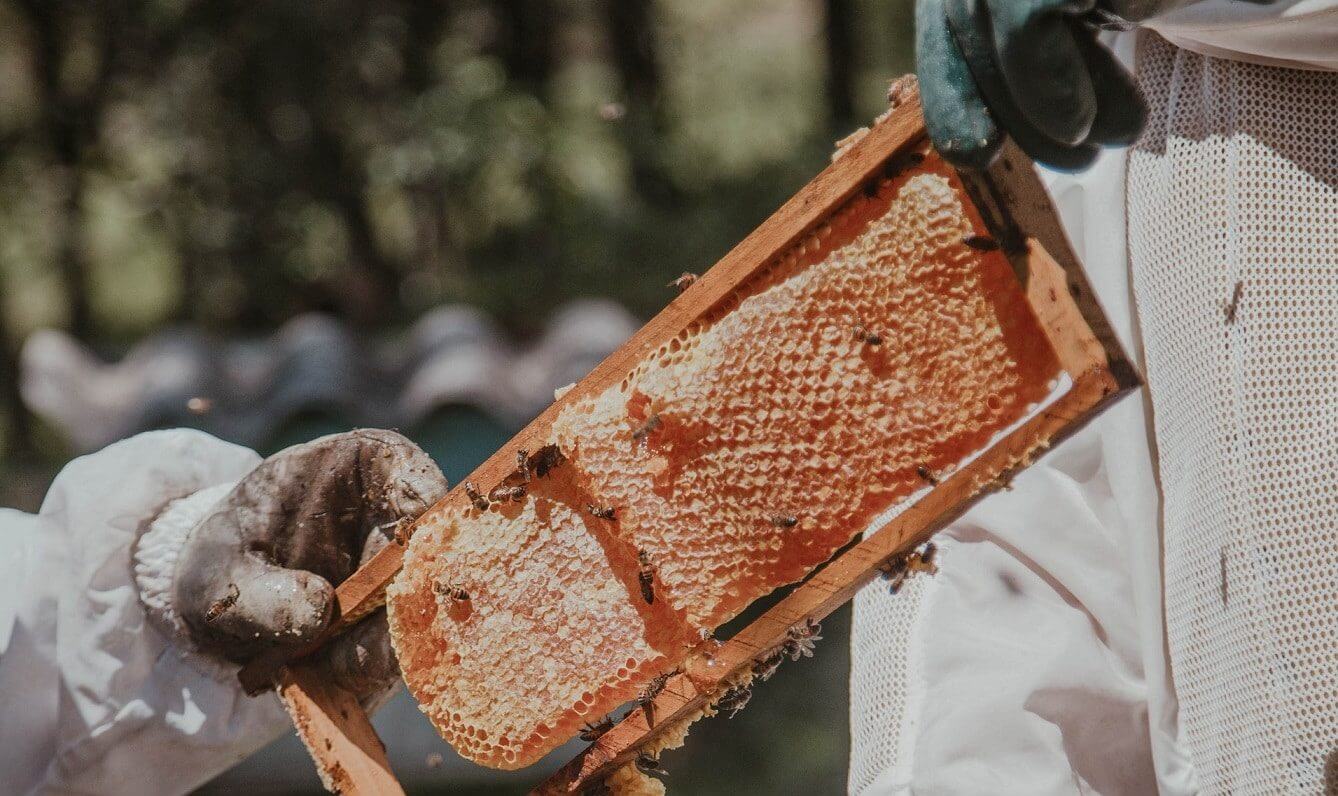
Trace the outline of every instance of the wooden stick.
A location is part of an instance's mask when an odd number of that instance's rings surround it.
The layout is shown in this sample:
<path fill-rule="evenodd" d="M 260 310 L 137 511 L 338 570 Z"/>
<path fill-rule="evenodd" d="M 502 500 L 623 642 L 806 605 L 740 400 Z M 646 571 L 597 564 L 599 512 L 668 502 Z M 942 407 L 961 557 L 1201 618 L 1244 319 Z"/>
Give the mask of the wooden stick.
<path fill-rule="evenodd" d="M 331 684 L 318 667 L 311 665 L 296 665 L 283 668 L 277 689 L 283 703 L 293 721 L 299 736 L 315 763 L 323 784 L 330 792 L 354 796 L 403 796 L 404 792 L 391 770 L 384 747 L 357 698 L 352 694 Z"/>

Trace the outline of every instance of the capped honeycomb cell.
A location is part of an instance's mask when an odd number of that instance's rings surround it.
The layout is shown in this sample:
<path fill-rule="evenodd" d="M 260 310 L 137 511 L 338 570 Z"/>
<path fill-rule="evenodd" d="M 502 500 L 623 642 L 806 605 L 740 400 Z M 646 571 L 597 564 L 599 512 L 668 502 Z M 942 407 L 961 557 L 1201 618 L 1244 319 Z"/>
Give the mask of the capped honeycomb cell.
<path fill-rule="evenodd" d="M 440 731 L 467 758 L 508 769 L 531 763 L 579 731 L 580 724 L 618 707 L 655 676 L 677 667 L 708 630 L 724 624 L 760 596 L 803 577 L 886 511 L 950 473 L 1048 395 L 1061 368 L 1002 253 L 966 242 L 976 234 L 955 175 L 934 156 L 861 194 L 680 334 L 643 359 L 619 384 L 564 407 L 548 436 L 567 458 L 518 503 L 437 510 L 409 544 L 405 572 L 389 591 L 392 633 L 408 685 Z M 449 599 L 449 585 L 471 595 L 468 606 Z"/>

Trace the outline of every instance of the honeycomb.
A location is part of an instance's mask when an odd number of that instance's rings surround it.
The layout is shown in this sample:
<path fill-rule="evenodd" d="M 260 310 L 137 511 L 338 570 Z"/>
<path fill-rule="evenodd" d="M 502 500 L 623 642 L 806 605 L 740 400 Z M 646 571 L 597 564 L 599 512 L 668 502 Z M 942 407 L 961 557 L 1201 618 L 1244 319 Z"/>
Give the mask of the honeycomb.
<path fill-rule="evenodd" d="M 882 514 L 951 471 L 1048 396 L 1061 369 L 1004 256 L 979 244 L 955 174 L 933 155 L 851 200 L 831 218 L 631 371 L 621 383 L 565 407 L 552 425 L 549 438 L 568 458 L 520 502 L 437 510 L 411 539 L 403 572 L 389 591 L 392 633 L 408 685 L 438 729 L 464 757 L 509 769 L 531 763 L 631 697 L 654 676 L 678 666 L 703 636 L 776 587 L 802 578 Z M 471 595 L 464 603 L 448 596 L 454 586 Z"/>

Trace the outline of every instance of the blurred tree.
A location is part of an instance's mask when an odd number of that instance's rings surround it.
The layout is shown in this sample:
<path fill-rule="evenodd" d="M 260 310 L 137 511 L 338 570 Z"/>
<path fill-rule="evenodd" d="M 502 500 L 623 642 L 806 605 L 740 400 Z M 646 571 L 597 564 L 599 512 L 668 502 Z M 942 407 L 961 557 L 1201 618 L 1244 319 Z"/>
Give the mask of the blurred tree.
<path fill-rule="evenodd" d="M 886 77 L 886 26 L 907 3 L 830 0 L 773 4 L 736 0 L 695 11 L 683 0 L 463 0 L 452 4 L 411 0 L 293 0 L 257 5 L 227 0 L 116 0 L 92 5 L 65 0 L 0 0 L 0 15 L 16 24 L 2 36 L 23 63 L 4 63 L 6 111 L 0 114 L 0 134 L 22 144 L 0 152 L 4 180 L 22 174 L 34 201 L 0 221 L 19 240 L 3 258 L 27 275 L 48 265 L 64 287 L 62 307 L 23 311 L 19 331 L 35 316 L 59 319 L 81 337 L 132 336 L 168 318 L 229 329 L 271 326 L 300 311 L 326 308 L 368 325 L 397 321 L 448 297 L 481 302 L 528 329 L 549 305 L 625 265 L 628 249 L 662 234 L 680 245 L 646 249 L 636 258 L 658 278 L 708 262 L 819 163 L 825 139 L 871 111 L 868 76 Z M 645 311 L 658 294 L 621 278 L 597 283 Z M 807 20 L 819 23 L 818 83 L 797 79 L 810 67 Z M 715 41 L 709 58 L 687 54 L 685 35 Z M 814 125 L 805 108 L 825 109 L 831 125 Z M 722 216 L 702 230 L 704 213 Z"/>
<path fill-rule="evenodd" d="M 525 90 L 538 96 L 544 95 L 555 68 L 558 25 L 557 8 L 553 0 L 493 0 L 492 5 L 498 30 L 494 42 L 494 48 L 504 64 L 509 79 Z"/>
<path fill-rule="evenodd" d="M 680 202 L 684 197 L 665 168 L 663 144 L 668 128 L 665 112 L 658 38 L 659 27 L 654 18 L 653 0 L 603 0 L 602 9 L 610 50 L 623 90 L 623 102 L 605 106 L 603 112 L 606 117 L 617 118 L 624 116 L 621 139 L 629 154 L 634 189 L 646 200 L 662 205 Z"/>
<path fill-rule="evenodd" d="M 24 405 L 19 390 L 17 346 L 5 310 L 4 302 L 0 302 L 0 391 L 0 420 L 4 421 L 0 431 L 0 461 L 29 464 L 35 457 L 31 414 Z M 4 294 L 4 281 L 0 278 L 0 295 Z"/>
<path fill-rule="evenodd" d="M 854 124 L 857 117 L 856 106 L 856 66 L 859 56 L 854 28 L 855 0 L 823 0 L 824 22 L 824 51 L 826 62 L 826 92 L 828 112 L 833 130 L 839 133 L 849 130 Z"/>
<path fill-rule="evenodd" d="M 84 194 L 87 159 L 96 156 L 91 150 L 97 145 L 100 119 L 114 70 L 121 24 L 127 9 L 118 1 L 99 6 L 53 0 L 20 0 L 14 4 L 26 25 L 39 114 L 33 129 L 35 140 L 46 145 L 53 163 L 52 178 L 58 185 L 60 217 L 56 258 L 67 292 L 67 309 L 70 331 L 81 339 L 88 339 L 93 331 L 89 287 L 89 271 L 85 254 Z"/>

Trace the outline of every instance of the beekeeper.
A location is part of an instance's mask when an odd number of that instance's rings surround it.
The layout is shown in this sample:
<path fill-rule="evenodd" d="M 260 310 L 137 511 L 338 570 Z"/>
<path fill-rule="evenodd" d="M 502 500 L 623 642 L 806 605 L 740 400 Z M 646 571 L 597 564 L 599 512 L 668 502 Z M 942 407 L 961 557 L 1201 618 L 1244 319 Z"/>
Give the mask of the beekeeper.
<path fill-rule="evenodd" d="M 275 694 L 245 697 L 236 679 L 237 665 L 266 650 L 303 644 L 318 635 L 331 619 L 333 586 L 384 545 L 401 521 L 415 517 L 445 493 L 445 481 L 430 457 L 397 433 L 366 430 L 331 436 L 285 450 L 262 462 L 254 452 L 194 431 L 174 430 L 142 434 L 70 463 L 57 477 L 37 515 L 0 510 L 0 515 L 0 768 L 0 793 L 177 794 L 194 789 L 292 727 Z M 333 679 L 358 694 L 369 707 L 382 702 L 399 679 L 382 610 L 336 641 L 324 659 Z"/>
<path fill-rule="evenodd" d="M 940 151 L 965 168 L 986 165 L 1006 132 L 1038 161 L 1078 173 L 1045 175 L 1077 252 L 1124 345 L 1146 375 L 1147 391 L 1123 402 L 942 534 L 941 574 L 912 581 L 895 598 L 876 583 L 856 597 L 852 681 L 851 793 L 1313 794 L 1338 791 L 1338 3 L 1333 0 L 1281 0 L 1270 5 L 1210 0 L 1189 5 L 1143 0 L 1029 0 L 917 0 L 917 59 L 927 126 Z M 1100 48 L 1083 19 L 1138 22 L 1139 30 L 1115 36 L 1115 50 L 1132 75 Z M 1137 139 L 1128 150 L 1100 150 Z"/>

